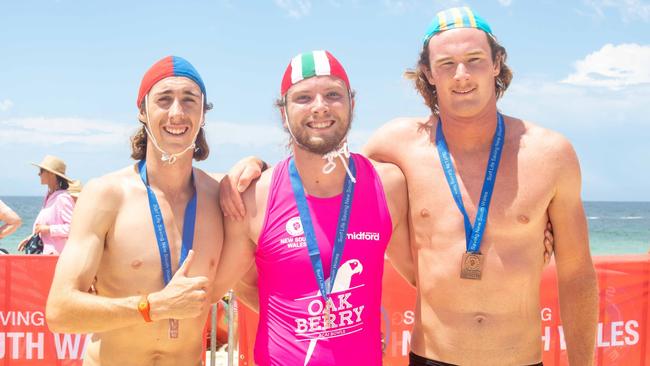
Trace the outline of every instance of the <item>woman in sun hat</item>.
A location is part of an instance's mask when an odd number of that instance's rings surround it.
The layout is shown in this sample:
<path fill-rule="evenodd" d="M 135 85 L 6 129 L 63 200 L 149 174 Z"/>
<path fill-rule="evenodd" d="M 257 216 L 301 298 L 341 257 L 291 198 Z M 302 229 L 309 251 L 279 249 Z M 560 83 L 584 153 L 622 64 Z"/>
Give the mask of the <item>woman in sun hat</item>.
<path fill-rule="evenodd" d="M 46 155 L 40 163 L 31 163 L 39 168 L 39 173 L 41 184 L 47 185 L 48 191 L 41 210 L 36 218 L 33 228 L 33 234 L 20 243 L 18 250 L 22 251 L 29 238 L 34 234 L 39 234 L 43 242 L 43 254 L 60 254 L 67 240 L 69 232 L 73 209 L 75 203 L 68 189 L 73 180 L 65 175 L 66 171 L 66 163 L 56 156 Z"/>

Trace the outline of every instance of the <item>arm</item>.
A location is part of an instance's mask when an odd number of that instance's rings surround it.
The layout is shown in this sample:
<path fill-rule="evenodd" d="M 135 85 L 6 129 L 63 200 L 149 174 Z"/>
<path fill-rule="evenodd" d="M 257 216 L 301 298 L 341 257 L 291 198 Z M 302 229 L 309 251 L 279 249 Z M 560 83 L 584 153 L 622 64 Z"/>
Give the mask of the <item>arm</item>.
<path fill-rule="evenodd" d="M 254 156 L 250 156 L 241 160 L 234 165 L 226 175 L 222 176 L 219 180 L 222 184 L 220 184 L 220 204 L 225 217 L 230 217 L 236 220 L 243 220 L 246 212 L 241 195 L 250 185 L 254 181 L 260 177 L 262 172 L 269 168 L 267 163 L 260 159 Z"/>
<path fill-rule="evenodd" d="M 579 164 L 574 150 L 566 141 L 562 141 L 557 160 L 558 181 L 555 194 L 549 206 L 549 213 L 555 239 L 555 253 L 560 301 L 560 312 L 566 340 L 570 365 L 592 365 L 593 361 L 598 317 L 598 284 L 589 249 L 587 224 L 580 196 L 581 181 Z"/>
<path fill-rule="evenodd" d="M 214 284 L 214 302 L 218 301 L 227 291 L 235 286 L 244 276 L 253 264 L 255 249 L 255 243 L 251 240 L 249 235 L 250 229 L 250 215 L 248 214 L 241 220 L 236 220 L 228 217 L 225 221 L 225 238 Z M 245 193 L 244 201 L 248 203 L 250 200 L 254 199 L 254 190 L 250 190 Z M 247 207 L 247 212 L 252 212 Z"/>
<path fill-rule="evenodd" d="M 238 300 L 240 300 L 250 307 L 255 312 L 259 313 L 259 297 L 257 283 L 258 275 L 257 271 L 256 266 L 253 265 L 238 284 L 235 288 L 235 292 Z"/>
<path fill-rule="evenodd" d="M 93 282 L 102 258 L 105 237 L 113 224 L 122 199 L 121 182 L 90 181 L 84 190 L 84 194 L 80 197 L 75 211 L 69 239 L 58 261 L 46 307 L 46 318 L 50 329 L 55 332 L 74 333 L 90 333 L 102 332 L 145 323 L 137 308 L 141 296 L 132 296 L 120 298 L 109 298 L 87 293 Z M 150 312 L 153 321 L 167 318 L 182 319 L 198 316 L 207 304 L 206 297 L 207 277 L 186 277 L 187 272 L 192 263 L 193 251 L 191 251 L 186 260 L 176 273 L 169 284 L 161 291 L 149 294 Z"/>
<path fill-rule="evenodd" d="M 0 228 L 0 239 L 1 239 L 13 233 L 22 225 L 22 221 L 20 217 L 10 208 L 0 200 L 0 219 L 4 224 Z"/>
<path fill-rule="evenodd" d="M 416 284 L 413 260 L 410 243 L 408 213 L 408 198 L 406 181 L 402 172 L 396 165 L 381 163 L 376 166 L 377 170 L 381 177 L 385 195 L 391 216 L 393 226 L 393 230 L 390 241 L 387 248 L 386 254 L 393 266 L 407 282 L 413 286 Z"/>

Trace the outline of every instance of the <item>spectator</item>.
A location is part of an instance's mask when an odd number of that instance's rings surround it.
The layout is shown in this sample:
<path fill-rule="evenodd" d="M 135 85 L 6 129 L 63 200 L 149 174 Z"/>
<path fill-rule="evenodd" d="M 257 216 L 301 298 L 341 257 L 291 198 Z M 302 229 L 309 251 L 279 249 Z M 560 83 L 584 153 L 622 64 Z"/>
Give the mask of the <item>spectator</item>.
<path fill-rule="evenodd" d="M 53 254 L 57 255 L 61 253 L 68 237 L 73 210 L 75 202 L 67 190 L 70 184 L 74 181 L 65 175 L 66 169 L 66 165 L 63 160 L 51 155 L 46 155 L 40 164 L 31 163 L 40 168 L 39 173 L 41 184 L 48 185 L 48 191 L 45 197 L 43 206 L 34 223 L 33 234 L 39 234 L 43 242 L 43 254 Z M 18 250 L 22 252 L 31 234 L 19 244 Z"/>

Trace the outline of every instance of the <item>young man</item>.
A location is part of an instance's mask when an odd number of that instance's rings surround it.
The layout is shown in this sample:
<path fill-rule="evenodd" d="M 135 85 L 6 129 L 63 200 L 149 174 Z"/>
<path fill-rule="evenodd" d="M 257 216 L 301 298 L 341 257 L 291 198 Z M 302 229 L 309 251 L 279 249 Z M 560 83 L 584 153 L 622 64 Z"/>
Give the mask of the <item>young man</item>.
<path fill-rule="evenodd" d="M 385 251 L 407 278 L 412 259 L 408 250 L 407 197 L 404 177 L 398 168 L 390 164 L 375 164 L 360 155 L 348 152 L 346 140 L 353 114 L 354 98 L 347 75 L 339 62 L 328 51 L 314 51 L 301 54 L 293 58 L 284 75 L 279 105 L 285 129 L 291 134 L 291 156 L 265 172 L 243 195 L 247 213 L 242 220 L 226 220 L 226 242 L 217 278 L 217 293 L 222 293 L 240 280 L 255 259 L 258 274 L 260 319 L 255 346 L 255 363 L 259 365 L 382 365 L 380 322 L 381 287 Z"/>
<path fill-rule="evenodd" d="M 426 118 L 400 118 L 385 125 L 371 139 L 365 151 L 371 158 L 397 164 L 406 176 L 410 202 L 410 219 L 414 229 L 413 249 L 418 291 L 415 321 L 411 341 L 411 365 L 527 365 L 540 363 L 542 358 L 539 295 L 543 262 L 539 252 L 543 245 L 543 232 L 548 220 L 553 227 L 561 311 L 569 358 L 572 365 L 590 365 L 593 361 L 597 315 L 597 282 L 589 251 L 586 221 L 580 196 L 581 183 L 578 159 L 570 143 L 562 136 L 526 121 L 498 113 L 496 101 L 505 91 L 512 76 L 505 63 L 506 54 L 483 19 L 466 7 L 451 9 L 438 13 L 427 31 L 415 76 L 417 88 L 433 113 Z"/>
<path fill-rule="evenodd" d="M 203 332 L 212 295 L 208 289 L 214 278 L 223 240 L 223 227 L 218 200 L 218 183 L 208 175 L 192 166 L 192 159 L 201 160 L 207 158 L 208 149 L 203 130 L 205 112 L 211 107 L 206 101 L 206 91 L 201 77 L 191 64 L 180 57 L 168 56 L 155 64 L 144 74 L 137 100 L 142 128 L 132 139 L 132 156 L 139 163 L 89 182 L 78 201 L 68 242 L 58 262 L 47 306 L 48 327 L 54 332 L 95 333 L 85 352 L 84 365 L 201 365 Z M 94 294 L 88 292 L 92 286 Z"/>

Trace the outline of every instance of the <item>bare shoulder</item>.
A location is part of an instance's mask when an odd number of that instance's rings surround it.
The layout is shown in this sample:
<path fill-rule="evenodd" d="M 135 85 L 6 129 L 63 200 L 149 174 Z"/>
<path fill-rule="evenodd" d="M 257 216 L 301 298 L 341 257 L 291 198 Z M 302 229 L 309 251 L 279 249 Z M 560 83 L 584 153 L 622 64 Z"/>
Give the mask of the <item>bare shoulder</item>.
<path fill-rule="evenodd" d="M 102 201 L 102 207 L 118 209 L 122 202 L 125 196 L 125 191 L 134 185 L 139 178 L 133 166 L 129 166 L 117 171 L 106 174 L 106 175 L 89 180 L 84 187 L 80 196 L 78 204 L 84 201 Z"/>
<path fill-rule="evenodd" d="M 427 142 L 431 125 L 432 117 L 402 117 L 391 120 L 378 129 L 370 138 L 366 145 L 362 149 L 363 154 L 377 160 L 387 162 L 391 162 L 399 164 L 405 149 L 407 142 L 411 146 L 424 138 Z"/>
<path fill-rule="evenodd" d="M 512 126 L 512 133 L 508 133 L 508 137 L 513 140 L 519 140 L 519 147 L 536 156 L 542 156 L 548 161 L 553 163 L 556 167 L 563 168 L 577 163 L 577 157 L 574 148 L 568 139 L 560 133 L 541 126 L 532 122 L 511 117 L 506 117 L 507 122 L 509 127 Z"/>
<path fill-rule="evenodd" d="M 200 191 L 206 194 L 211 198 L 218 198 L 220 181 L 220 176 L 222 177 L 224 175 L 217 173 L 208 173 L 198 168 L 194 168 L 195 179 L 197 187 Z"/>

